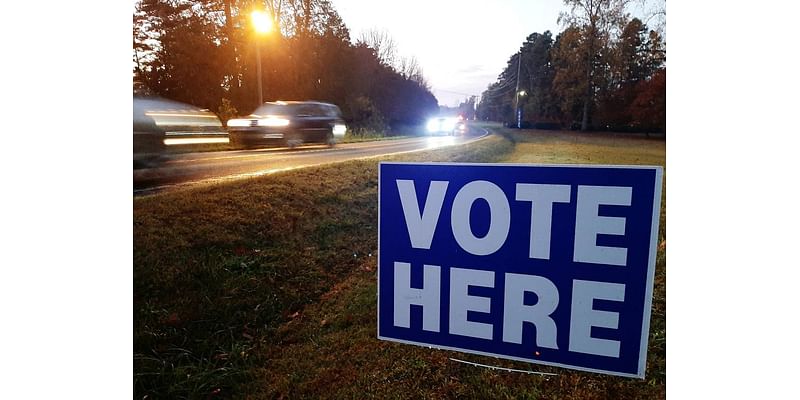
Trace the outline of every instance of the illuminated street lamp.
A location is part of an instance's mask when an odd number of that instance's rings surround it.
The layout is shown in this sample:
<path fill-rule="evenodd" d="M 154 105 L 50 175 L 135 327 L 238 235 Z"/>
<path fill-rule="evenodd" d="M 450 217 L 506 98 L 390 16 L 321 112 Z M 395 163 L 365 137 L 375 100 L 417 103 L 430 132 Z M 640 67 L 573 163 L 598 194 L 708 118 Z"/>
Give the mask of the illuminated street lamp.
<path fill-rule="evenodd" d="M 515 109 L 517 124 L 517 128 L 520 129 L 521 127 L 522 112 L 520 107 L 519 104 L 519 97 L 521 96 L 525 96 L 527 91 L 523 90 L 518 90 L 515 94 Z"/>
<path fill-rule="evenodd" d="M 251 20 L 254 28 L 257 34 L 265 34 L 271 32 L 273 24 L 272 20 L 266 12 L 258 10 L 254 10 L 251 14 Z M 257 62 L 258 88 L 259 107 L 263 103 L 262 84 L 262 74 L 260 50 L 260 44 L 257 40 L 256 44 Z"/>
<path fill-rule="evenodd" d="M 519 90 L 519 81 L 522 55 L 521 50 L 518 54 L 518 67 L 516 77 L 515 100 L 514 111 L 516 115 L 515 115 L 517 122 L 517 128 L 520 129 L 521 127 L 521 114 L 519 106 L 519 96 L 524 94 L 524 90 L 522 91 Z"/>

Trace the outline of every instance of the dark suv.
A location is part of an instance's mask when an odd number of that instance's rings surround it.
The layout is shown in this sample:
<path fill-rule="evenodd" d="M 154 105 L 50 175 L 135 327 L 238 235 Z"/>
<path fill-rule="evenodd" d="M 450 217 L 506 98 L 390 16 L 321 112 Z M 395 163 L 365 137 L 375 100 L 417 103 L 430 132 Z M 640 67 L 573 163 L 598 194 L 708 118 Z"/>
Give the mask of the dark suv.
<path fill-rule="evenodd" d="M 232 119 L 227 122 L 227 127 L 231 143 L 245 147 L 253 147 L 260 144 L 273 145 L 283 145 L 292 148 L 305 143 L 323 143 L 333 146 L 337 140 L 343 137 L 346 131 L 346 125 L 342 118 L 340 109 L 335 105 L 321 102 L 305 101 L 279 101 L 264 103 L 249 116 Z"/>

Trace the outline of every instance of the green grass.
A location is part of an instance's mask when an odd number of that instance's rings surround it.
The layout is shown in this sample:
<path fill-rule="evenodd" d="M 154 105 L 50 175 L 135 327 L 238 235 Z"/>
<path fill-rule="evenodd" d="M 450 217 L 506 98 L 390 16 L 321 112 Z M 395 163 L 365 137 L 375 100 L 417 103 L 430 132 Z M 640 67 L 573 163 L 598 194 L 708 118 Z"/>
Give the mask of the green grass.
<path fill-rule="evenodd" d="M 142 197 L 134 200 L 134 389 L 136 398 L 204 398 L 208 397 L 291 398 L 664 398 L 666 389 L 665 282 L 665 245 L 659 249 L 647 375 L 644 381 L 551 368 L 376 340 L 377 160 L 364 160 L 293 171 L 244 181 Z M 548 162 L 538 157 L 550 157 L 560 163 L 583 162 L 662 164 L 664 160 L 664 141 L 609 141 L 565 133 L 508 131 L 469 145 L 387 158 L 408 161 L 500 162 Z M 450 361 L 451 357 L 501 366 L 559 373 L 556 378 L 488 370 Z M 661 240 L 665 243 L 664 211 Z"/>

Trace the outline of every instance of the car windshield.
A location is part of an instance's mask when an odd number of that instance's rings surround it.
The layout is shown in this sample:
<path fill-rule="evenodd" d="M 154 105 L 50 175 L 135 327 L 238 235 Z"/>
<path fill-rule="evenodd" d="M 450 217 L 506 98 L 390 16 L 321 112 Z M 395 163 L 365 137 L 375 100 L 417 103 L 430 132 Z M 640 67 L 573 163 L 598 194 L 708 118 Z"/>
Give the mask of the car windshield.
<path fill-rule="evenodd" d="M 256 109 L 252 114 L 253 116 L 262 117 L 270 115 L 289 116 L 317 116 L 338 117 L 340 114 L 338 107 L 332 105 L 311 103 L 307 104 L 292 104 L 266 103 Z"/>
<path fill-rule="evenodd" d="M 287 116 L 290 115 L 295 115 L 297 109 L 296 105 L 280 104 L 271 104 L 267 103 L 269 104 L 264 104 L 257 108 L 252 114 L 254 116 L 281 115 Z"/>

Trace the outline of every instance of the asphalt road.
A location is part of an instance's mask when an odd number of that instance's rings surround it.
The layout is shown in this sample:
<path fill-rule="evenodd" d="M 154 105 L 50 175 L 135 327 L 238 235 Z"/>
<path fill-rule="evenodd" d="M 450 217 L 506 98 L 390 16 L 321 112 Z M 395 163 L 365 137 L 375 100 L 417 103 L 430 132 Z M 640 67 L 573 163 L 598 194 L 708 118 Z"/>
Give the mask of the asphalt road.
<path fill-rule="evenodd" d="M 234 179 L 243 179 L 287 170 L 351 160 L 433 149 L 447 146 L 460 145 L 483 137 L 487 132 L 483 129 L 471 126 L 466 136 L 437 136 L 341 144 L 334 147 L 328 147 L 324 145 L 312 146 L 302 146 L 294 149 L 282 148 L 267 148 L 261 149 L 177 154 L 171 155 L 167 161 L 157 168 L 133 170 L 134 196 L 164 191 L 189 185 L 208 184 Z"/>

